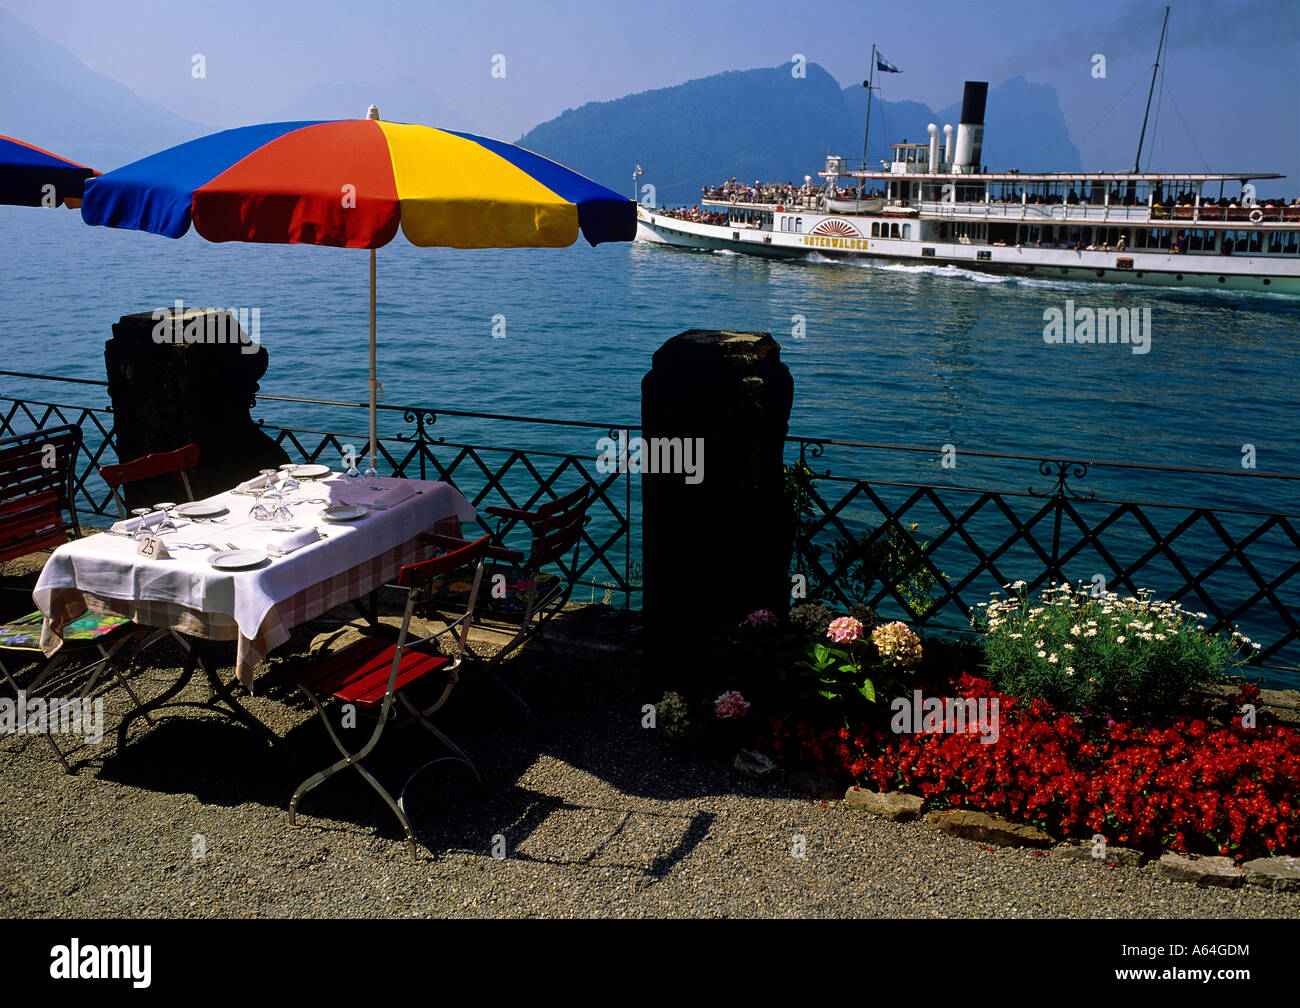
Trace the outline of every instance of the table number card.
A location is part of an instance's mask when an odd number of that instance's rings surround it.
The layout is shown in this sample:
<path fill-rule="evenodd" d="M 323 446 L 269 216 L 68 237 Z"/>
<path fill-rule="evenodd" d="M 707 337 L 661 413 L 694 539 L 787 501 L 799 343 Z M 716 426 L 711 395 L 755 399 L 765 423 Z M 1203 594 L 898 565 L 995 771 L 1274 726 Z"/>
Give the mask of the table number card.
<path fill-rule="evenodd" d="M 159 560 L 171 558 L 164 542 L 152 536 L 146 535 L 138 541 L 137 553 L 150 558 Z"/>

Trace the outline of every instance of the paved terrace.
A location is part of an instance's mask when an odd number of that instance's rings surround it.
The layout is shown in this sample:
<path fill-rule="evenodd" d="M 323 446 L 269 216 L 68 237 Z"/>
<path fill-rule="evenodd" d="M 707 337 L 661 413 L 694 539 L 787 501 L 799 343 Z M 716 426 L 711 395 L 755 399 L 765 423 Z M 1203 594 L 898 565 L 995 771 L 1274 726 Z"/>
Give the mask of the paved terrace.
<path fill-rule="evenodd" d="M 1300 916 L 1300 894 L 1204 889 L 1160 879 L 1152 871 L 1063 861 L 1022 850 L 990 848 L 941 834 L 920 822 L 897 824 L 740 777 L 718 760 L 676 757 L 640 721 L 640 705 L 656 700 L 642 678 L 638 618 L 601 605 L 578 604 L 554 622 L 563 667 L 522 655 L 509 659 L 514 675 L 536 672 L 527 691 L 540 720 L 532 727 L 485 682 L 456 694 L 438 723 L 475 758 L 488 784 L 481 791 L 457 764 L 439 764 L 419 777 L 407 797 L 421 852 L 413 861 L 391 813 L 357 775 L 340 774 L 305 798 L 296 831 L 287 826 L 287 804 L 297 778 L 284 758 L 236 723 L 202 713 L 173 712 L 152 728 L 139 722 L 124 753 L 116 753 L 112 735 L 126 699 L 120 688 L 106 697 L 104 744 L 79 750 L 71 759 L 76 775 L 65 776 L 43 739 L 30 736 L 0 738 L 0 917 L 724 917 L 1074 917 L 1171 918 Z M 297 693 L 273 678 L 292 659 L 273 656 L 259 670 L 258 693 L 246 706 L 291 744 L 310 771 L 333 759 L 323 728 Z M 437 755 L 434 739 L 417 730 L 386 735 L 388 758 L 367 761 L 384 781 L 401 780 L 421 755 Z M 175 673 L 180 651 L 167 641 L 137 679 L 145 697 L 154 695 Z M 281 654 L 300 653 L 338 629 L 319 624 L 301 627 Z M 7 585 L 30 583 L 42 557 L 3 568 Z M 795 835 L 805 837 L 806 857 L 791 856 Z M 504 837 L 505 858 L 491 856 L 496 836 Z M 186 698 L 202 700 L 200 676 Z"/>

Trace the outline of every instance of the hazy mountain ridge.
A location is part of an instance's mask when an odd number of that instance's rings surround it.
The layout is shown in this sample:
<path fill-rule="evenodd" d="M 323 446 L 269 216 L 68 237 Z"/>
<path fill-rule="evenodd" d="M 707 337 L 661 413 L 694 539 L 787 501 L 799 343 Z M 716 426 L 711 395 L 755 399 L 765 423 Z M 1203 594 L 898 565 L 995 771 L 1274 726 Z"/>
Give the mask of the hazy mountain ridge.
<path fill-rule="evenodd" d="M 860 86 L 844 88 L 818 64 L 807 64 L 805 77 L 793 77 L 789 63 L 778 67 L 726 72 L 571 109 L 527 132 L 518 143 L 587 175 L 621 193 L 631 194 L 633 165 L 639 162 L 647 173 L 638 181 L 655 184 L 658 203 L 689 203 L 698 200 L 701 186 L 730 177 L 799 182 L 822 167 L 828 152 L 857 160 L 861 155 L 866 93 Z M 104 171 L 219 128 L 185 119 L 87 67 L 68 51 L 0 7 L 0 130 Z M 1053 88 L 1014 77 L 989 92 L 984 160 L 990 167 L 1057 170 L 1079 169 L 1080 157 L 1070 138 Z M 265 119 L 293 120 L 361 117 L 374 102 L 385 120 L 419 122 L 472 132 L 480 130 L 421 83 L 406 76 L 391 83 L 331 82 L 311 86 Z M 887 142 L 925 140 L 925 124 L 958 121 L 960 102 L 937 113 L 917 101 L 873 101 L 870 160 L 887 157 Z M 905 83 L 889 81 L 892 91 Z"/>
<path fill-rule="evenodd" d="M 640 182 L 654 184 L 657 204 L 691 203 L 698 199 L 701 185 L 730 177 L 798 182 L 823 166 L 826 153 L 837 153 L 856 161 L 861 157 L 867 91 L 860 86 L 843 88 L 820 65 L 808 64 L 806 78 L 793 78 L 789 64 L 771 68 L 727 72 L 570 110 L 526 133 L 518 143 L 587 175 L 617 191 L 630 194 L 632 165 L 638 161 L 646 171 Z M 984 162 L 994 169 L 1080 170 L 1081 158 L 1071 140 L 1053 88 L 1014 77 L 989 91 Z M 935 112 L 920 102 L 873 100 L 869 162 L 888 157 L 887 144 L 905 139 L 924 143 L 928 122 L 958 124 L 960 92 L 952 106 Z"/>
<path fill-rule="evenodd" d="M 0 131 L 104 171 L 164 148 L 212 131 L 207 126 L 181 118 L 163 106 L 147 100 L 122 85 L 90 69 L 68 51 L 0 7 Z"/>

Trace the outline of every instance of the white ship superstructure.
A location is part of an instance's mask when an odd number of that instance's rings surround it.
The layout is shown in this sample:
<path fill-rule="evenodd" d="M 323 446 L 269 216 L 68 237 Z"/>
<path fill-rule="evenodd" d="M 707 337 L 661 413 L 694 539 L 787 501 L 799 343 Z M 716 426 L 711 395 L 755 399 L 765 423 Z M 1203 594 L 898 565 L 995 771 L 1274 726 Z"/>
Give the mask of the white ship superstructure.
<path fill-rule="evenodd" d="M 1300 203 L 1256 198 L 1254 182 L 1285 177 L 1267 172 L 1187 173 L 1153 172 L 989 172 L 981 162 L 987 82 L 966 82 L 959 125 L 928 125 L 928 143 L 894 143 L 892 160 L 875 169 L 850 170 L 844 157 L 828 156 L 820 185 L 807 176 L 802 187 L 728 184 L 704 191 L 697 213 L 639 208 L 638 240 L 699 249 L 723 249 L 763 256 L 808 256 L 942 265 L 1027 277 L 1300 294 Z"/>

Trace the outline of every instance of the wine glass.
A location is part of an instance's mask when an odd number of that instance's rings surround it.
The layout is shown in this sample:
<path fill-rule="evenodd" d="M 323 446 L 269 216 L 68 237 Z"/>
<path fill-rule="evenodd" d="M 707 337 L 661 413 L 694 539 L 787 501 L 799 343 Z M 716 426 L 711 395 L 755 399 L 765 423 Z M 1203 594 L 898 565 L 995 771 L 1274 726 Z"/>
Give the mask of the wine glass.
<path fill-rule="evenodd" d="M 274 482 L 277 474 L 277 470 L 272 468 L 266 468 L 259 470 L 260 475 L 264 478 L 264 487 L 260 496 L 275 500 L 280 498 L 280 493 L 275 489 Z"/>
<path fill-rule="evenodd" d="M 250 509 L 249 516 L 258 521 L 271 521 L 275 510 L 269 502 L 271 498 L 271 492 L 269 486 L 258 493 L 254 506 Z"/>
<path fill-rule="evenodd" d="M 177 506 L 174 502 L 166 502 L 162 503 L 155 503 L 152 510 L 162 512 L 162 518 L 156 525 L 154 529 L 154 534 L 159 535 L 163 533 L 177 530 L 173 517 L 170 512 Z"/>
<path fill-rule="evenodd" d="M 280 465 L 279 469 L 281 474 L 280 491 L 286 497 L 294 491 L 299 490 L 301 485 L 294 475 L 294 470 L 298 467 L 293 462 Z"/>
<path fill-rule="evenodd" d="M 376 458 L 373 454 L 367 457 L 367 467 L 362 476 L 367 480 L 376 481 L 380 478 L 376 466 Z M 367 488 L 374 491 L 380 491 L 386 488 L 376 484 Z"/>
<path fill-rule="evenodd" d="M 152 509 L 148 508 L 131 509 L 131 513 L 138 521 L 130 537 L 134 540 L 140 540 L 149 534 L 149 529 L 146 527 L 145 518 L 152 513 Z"/>
<path fill-rule="evenodd" d="M 346 478 L 354 480 L 360 477 L 361 474 L 356 465 L 356 456 L 353 454 L 346 454 L 345 459 L 348 463 L 348 467 L 345 473 Z"/>

